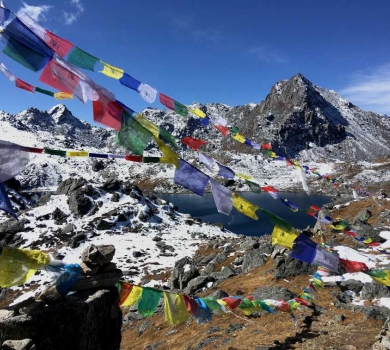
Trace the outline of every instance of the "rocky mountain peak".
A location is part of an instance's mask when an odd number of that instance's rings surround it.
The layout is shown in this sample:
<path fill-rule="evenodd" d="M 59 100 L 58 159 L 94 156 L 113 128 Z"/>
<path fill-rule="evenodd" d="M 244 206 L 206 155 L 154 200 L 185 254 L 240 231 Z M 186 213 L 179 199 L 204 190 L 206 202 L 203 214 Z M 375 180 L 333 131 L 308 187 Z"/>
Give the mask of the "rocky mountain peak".
<path fill-rule="evenodd" d="M 57 125 L 61 125 L 66 124 L 72 127 L 78 128 L 79 129 L 83 129 L 88 128 L 88 126 L 80 121 L 79 119 L 74 116 L 70 110 L 68 110 L 66 106 L 62 104 L 58 104 L 50 109 L 47 113 L 52 116 L 53 120 L 55 121 Z"/>

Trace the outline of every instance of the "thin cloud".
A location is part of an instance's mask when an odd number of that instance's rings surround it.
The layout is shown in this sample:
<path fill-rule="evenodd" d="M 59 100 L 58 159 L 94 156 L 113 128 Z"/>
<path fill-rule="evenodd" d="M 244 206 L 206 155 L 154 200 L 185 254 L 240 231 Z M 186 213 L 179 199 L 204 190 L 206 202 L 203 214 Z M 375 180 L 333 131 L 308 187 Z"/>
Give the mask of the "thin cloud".
<path fill-rule="evenodd" d="M 72 4 L 75 8 L 75 10 L 70 12 L 64 11 L 63 12 L 64 17 L 65 21 L 65 24 L 70 25 L 75 22 L 78 18 L 84 11 L 84 7 L 80 0 L 71 0 L 71 6 Z"/>
<path fill-rule="evenodd" d="M 263 61 L 271 63 L 271 62 L 282 63 L 287 63 L 288 61 L 287 57 L 281 55 L 277 53 L 272 51 L 266 47 L 264 46 L 257 46 L 249 49 L 248 52 L 249 54 L 254 56 Z"/>
<path fill-rule="evenodd" d="M 22 8 L 18 10 L 17 15 L 26 14 L 36 21 L 36 22 L 45 21 L 46 19 L 46 13 L 54 6 L 47 5 L 35 6 L 31 6 L 23 2 L 23 6 Z"/>
<path fill-rule="evenodd" d="M 371 70 L 365 73 L 357 73 L 353 75 L 349 84 L 339 92 L 343 97 L 364 109 L 373 110 L 382 113 L 390 114 L 390 63 Z"/>
<path fill-rule="evenodd" d="M 193 35 L 196 40 L 200 40 L 214 42 L 219 40 L 223 37 L 221 33 L 222 32 L 211 30 L 197 30 L 192 32 Z"/>

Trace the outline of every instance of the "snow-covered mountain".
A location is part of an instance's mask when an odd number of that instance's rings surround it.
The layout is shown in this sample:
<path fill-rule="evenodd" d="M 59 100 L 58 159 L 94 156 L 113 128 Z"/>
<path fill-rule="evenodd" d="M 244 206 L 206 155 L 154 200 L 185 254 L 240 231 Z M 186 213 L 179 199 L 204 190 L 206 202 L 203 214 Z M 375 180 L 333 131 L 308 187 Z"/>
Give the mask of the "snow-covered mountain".
<path fill-rule="evenodd" d="M 330 164 L 338 159 L 344 161 L 352 160 L 353 162 L 387 157 L 390 153 L 390 122 L 387 116 L 364 111 L 343 99 L 334 92 L 314 85 L 302 75 L 298 74 L 288 80 L 280 81 L 274 85 L 265 100 L 260 103 L 233 107 L 217 103 L 207 104 L 193 103 L 191 107 L 201 109 L 212 118 L 223 117 L 228 120 L 230 126 L 239 126 L 241 134 L 258 142 L 271 142 L 278 154 L 298 159 L 303 162 L 317 167 L 321 173 L 332 171 Z M 0 138 L 25 145 L 52 148 L 86 150 L 94 152 L 109 152 L 126 154 L 126 150 L 119 148 L 114 141 L 115 131 L 93 126 L 78 119 L 63 105 L 57 105 L 47 111 L 42 111 L 32 108 L 14 115 L 0 111 Z M 61 180 L 71 177 L 81 176 L 97 183 L 102 183 L 108 178 L 114 177 L 124 181 L 131 180 L 142 188 L 161 192 L 180 191 L 172 181 L 174 168 L 160 164 L 142 164 L 110 159 L 103 161 L 79 158 L 68 159 L 45 155 L 38 155 L 18 178 L 24 189 L 55 188 Z M 299 178 L 283 164 L 265 159 L 256 151 L 227 137 L 223 138 L 219 132 L 210 125 L 206 128 L 202 126 L 193 118 L 184 118 L 171 111 L 149 108 L 143 111 L 144 116 L 155 123 L 164 127 L 179 140 L 187 135 L 209 141 L 203 150 L 220 162 L 232 168 L 237 173 L 243 173 L 251 175 L 261 184 L 265 182 L 280 189 L 293 188 L 299 184 Z M 180 156 L 203 169 L 197 161 L 197 154 L 182 145 Z M 147 149 L 147 155 L 159 155 L 157 148 L 152 143 Z"/>

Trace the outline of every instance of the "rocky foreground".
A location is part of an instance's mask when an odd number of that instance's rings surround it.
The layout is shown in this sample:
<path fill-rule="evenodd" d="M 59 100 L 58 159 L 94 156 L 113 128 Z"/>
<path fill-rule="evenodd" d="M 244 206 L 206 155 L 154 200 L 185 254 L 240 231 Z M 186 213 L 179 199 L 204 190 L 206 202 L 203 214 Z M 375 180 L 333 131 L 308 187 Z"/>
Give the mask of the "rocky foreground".
<path fill-rule="evenodd" d="M 307 284 L 316 267 L 291 259 L 287 249 L 271 245 L 270 236 L 256 237 L 237 236 L 224 230 L 222 226 L 214 226 L 178 212 L 173 205 L 154 196 L 147 196 L 138 188 L 129 183 L 113 180 L 97 187 L 82 179 L 68 180 L 60 183 L 56 193 L 42 197 L 36 206 L 19 210 L 20 221 L 2 219 L 0 226 L 1 245 L 37 249 L 52 252 L 53 256 L 69 263 L 79 263 L 89 246 L 115 246 L 115 251 L 105 266 L 84 266 L 87 282 L 68 296 L 50 294 L 51 274 L 42 270 L 21 288 L 1 290 L 0 339 L 6 349 L 77 349 L 139 349 L 350 349 L 389 349 L 390 340 L 387 336 L 389 309 L 383 305 L 390 292 L 375 282 L 348 280 L 327 283 L 325 288 L 318 291 L 314 308 L 303 307 L 295 313 L 298 323 L 297 328 L 288 313 L 278 312 L 274 314 L 258 314 L 248 317 L 239 311 L 215 315 L 210 323 L 199 325 L 192 319 L 182 326 L 171 326 L 165 321 L 162 304 L 151 318 L 142 318 L 135 308 L 118 309 L 115 283 L 121 276 L 129 282 L 201 296 L 252 295 L 257 299 L 271 299 L 288 300 L 297 295 Z M 355 201 L 338 196 L 321 210 L 324 214 L 348 219 L 359 234 L 377 241 L 386 241 L 378 234 L 388 230 L 390 215 L 390 202 L 385 198 L 368 198 Z M 347 236 L 325 228 L 325 233 L 330 247 L 349 246 L 381 262 L 381 267 L 388 266 L 387 256 L 371 249 Z M 22 204 L 28 201 L 14 190 L 12 200 Z M 104 278 L 113 271 L 121 271 L 113 278 Z M 313 234 L 314 228 L 306 229 L 306 234 Z M 90 276 L 103 273 L 103 278 Z M 97 284 L 90 279 L 107 282 Z"/>

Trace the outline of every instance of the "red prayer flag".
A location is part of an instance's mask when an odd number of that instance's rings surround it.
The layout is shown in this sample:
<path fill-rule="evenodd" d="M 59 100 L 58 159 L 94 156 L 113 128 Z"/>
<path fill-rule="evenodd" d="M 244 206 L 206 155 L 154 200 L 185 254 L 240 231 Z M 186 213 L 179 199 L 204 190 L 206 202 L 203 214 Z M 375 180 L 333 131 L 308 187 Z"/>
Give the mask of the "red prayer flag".
<path fill-rule="evenodd" d="M 315 217 L 315 216 L 321 208 L 320 208 L 317 206 L 312 205 L 312 206 L 309 207 L 306 212 L 309 215 Z"/>
<path fill-rule="evenodd" d="M 290 159 L 286 159 L 286 165 L 289 166 L 293 166 L 293 164 L 291 160 Z"/>
<path fill-rule="evenodd" d="M 115 101 L 111 101 L 107 103 L 104 103 L 100 101 L 93 101 L 93 111 L 94 121 L 98 122 L 104 125 L 112 128 L 116 130 L 120 130 L 122 123 L 123 111 L 123 107 Z"/>
<path fill-rule="evenodd" d="M 174 100 L 167 96 L 161 93 L 159 93 L 159 97 L 161 104 L 162 104 L 168 108 L 174 110 L 175 110 L 175 105 Z"/>
<path fill-rule="evenodd" d="M 261 149 L 270 150 L 272 150 L 272 147 L 271 143 L 266 143 L 261 145 Z"/>
<path fill-rule="evenodd" d="M 369 269 L 365 263 L 359 262 L 354 261 L 346 260 L 339 258 L 340 262 L 342 265 L 347 271 L 347 272 L 351 273 L 355 272 L 368 271 Z"/>
<path fill-rule="evenodd" d="M 373 243 L 369 243 L 368 246 L 373 247 L 379 246 L 382 244 L 379 242 L 371 242 Z"/>
<path fill-rule="evenodd" d="M 276 192 L 274 193 L 278 192 L 276 189 L 271 186 L 260 186 L 260 187 L 263 191 L 270 192 Z"/>
<path fill-rule="evenodd" d="M 120 298 L 119 306 L 121 306 L 123 304 L 130 294 L 132 290 L 133 286 L 133 285 L 126 283 L 122 283 L 121 286 L 121 288 L 119 292 L 119 300 Z"/>
<path fill-rule="evenodd" d="M 79 83 L 79 77 L 59 65 L 52 60 L 46 65 L 39 79 L 42 82 L 52 87 L 57 90 L 62 92 L 73 93 Z M 60 80 L 53 72 L 54 71 L 59 75 L 64 78 Z M 67 84 L 64 83 L 63 80 L 67 82 Z"/>
<path fill-rule="evenodd" d="M 230 309 L 234 309 L 238 307 L 241 304 L 242 300 L 238 298 L 229 297 L 225 297 L 221 299 L 228 305 Z"/>
<path fill-rule="evenodd" d="M 191 315 L 195 315 L 198 310 L 198 305 L 192 297 L 185 295 L 183 295 L 184 302 L 186 306 L 187 310 Z"/>
<path fill-rule="evenodd" d="M 343 231 L 344 233 L 345 234 L 352 237 L 357 237 L 357 233 L 353 231 L 349 231 L 345 230 Z"/>
<path fill-rule="evenodd" d="M 35 87 L 34 87 L 31 85 L 18 78 L 17 78 L 15 82 L 15 84 L 17 87 L 33 93 L 34 93 Z"/>
<path fill-rule="evenodd" d="M 220 131 L 223 136 L 227 136 L 228 135 L 230 131 L 229 130 L 226 126 L 220 125 L 214 125 L 215 128 L 219 131 Z"/>
<path fill-rule="evenodd" d="M 59 37 L 47 30 L 46 29 L 44 41 L 47 45 L 60 56 L 62 57 L 66 56 L 73 47 L 74 45 L 68 41 L 64 39 Z"/>
<path fill-rule="evenodd" d="M 190 137 L 186 137 L 181 140 L 182 143 L 187 145 L 188 146 L 192 149 L 196 151 L 203 145 L 208 143 L 208 142 L 198 139 Z"/>
<path fill-rule="evenodd" d="M 143 158 L 142 156 L 130 155 L 126 155 L 125 158 L 125 160 L 129 161 L 138 162 L 142 162 Z"/>
<path fill-rule="evenodd" d="M 311 306 L 311 304 L 307 301 L 303 299 L 297 297 L 293 299 L 295 300 L 295 301 L 305 306 Z"/>

